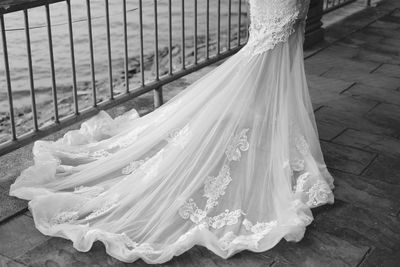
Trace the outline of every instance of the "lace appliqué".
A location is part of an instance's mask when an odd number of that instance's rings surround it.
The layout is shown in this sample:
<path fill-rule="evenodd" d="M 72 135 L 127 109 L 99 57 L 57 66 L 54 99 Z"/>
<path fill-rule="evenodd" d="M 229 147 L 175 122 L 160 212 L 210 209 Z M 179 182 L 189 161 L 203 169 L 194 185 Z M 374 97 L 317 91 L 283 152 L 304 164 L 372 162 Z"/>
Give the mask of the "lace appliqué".
<path fill-rule="evenodd" d="M 167 139 L 168 142 L 179 147 L 184 148 L 189 141 L 190 140 L 191 132 L 188 125 L 187 125 L 182 128 L 183 129 L 178 129 L 172 132 Z"/>
<path fill-rule="evenodd" d="M 304 194 L 308 200 L 304 202 L 310 207 L 315 207 L 328 202 L 332 201 L 333 198 L 331 188 L 321 175 L 321 177 L 313 175 L 308 171 L 304 171 L 305 167 L 305 161 L 302 159 L 296 159 L 291 162 L 291 166 L 292 170 L 298 172 L 298 176 L 295 184 L 293 187 L 293 193 L 300 195 Z M 295 137 L 295 146 L 299 154 L 304 157 L 308 157 L 310 154 L 310 148 L 304 136 L 300 135 Z"/>
<path fill-rule="evenodd" d="M 148 158 L 145 160 L 140 160 L 131 162 L 128 166 L 124 167 L 121 172 L 126 175 L 133 173 L 139 169 L 139 167 L 141 167 Z"/>
<path fill-rule="evenodd" d="M 102 206 L 101 207 L 94 210 L 88 215 L 83 219 L 88 220 L 95 218 L 104 214 L 110 211 L 115 207 L 117 206 L 117 204 L 116 200 L 110 200 L 112 201 L 108 201 Z"/>
<path fill-rule="evenodd" d="M 219 239 L 220 244 L 223 250 L 228 250 L 235 246 L 244 246 L 242 247 L 257 249 L 258 247 L 259 241 L 263 238 L 277 225 L 277 221 L 265 222 L 262 223 L 258 222 L 255 225 L 245 218 L 242 223 L 247 230 L 253 233 L 252 234 L 244 235 L 237 235 L 230 231 L 226 233 L 223 237 Z"/>
<path fill-rule="evenodd" d="M 205 210 L 209 210 L 214 207 L 217 206 L 218 202 L 217 199 L 221 196 L 225 194 L 225 191 L 227 187 L 232 180 L 231 176 L 230 175 L 230 169 L 228 165 L 224 165 L 217 176 L 215 177 L 208 177 L 205 182 L 204 189 L 204 195 L 207 199 L 206 208 Z"/>
<path fill-rule="evenodd" d="M 71 223 L 79 219 L 80 219 L 79 212 L 81 205 L 77 205 L 76 207 L 70 210 L 64 211 L 57 214 L 52 217 L 49 222 L 52 225 L 57 225 L 62 224 Z M 110 211 L 116 207 L 117 205 L 118 199 L 118 195 L 114 195 L 100 207 L 91 211 L 88 215 L 83 218 L 85 220 L 89 220 L 95 218 L 104 214 Z M 87 189 L 89 187 L 80 187 L 76 189 L 74 193 L 76 193 Z"/>
<path fill-rule="evenodd" d="M 321 204 L 326 203 L 329 201 L 330 196 L 332 193 L 330 188 L 327 183 L 321 180 L 318 180 L 307 192 L 309 199 L 306 204 L 311 207 L 313 206 L 317 206 Z"/>
<path fill-rule="evenodd" d="M 232 135 L 225 151 L 226 158 L 222 167 L 218 175 L 214 177 L 212 176 L 206 178 L 204 186 L 204 192 L 203 196 L 207 198 L 205 209 L 199 209 L 193 199 L 187 200 L 181 207 L 178 212 L 183 219 L 188 219 L 197 224 L 205 222 L 207 225 L 217 229 L 227 225 L 229 225 L 237 223 L 239 218 L 243 213 L 240 209 L 232 211 L 227 210 L 219 215 L 212 217 L 208 217 L 207 215 L 213 207 L 217 206 L 220 196 L 224 195 L 227 187 L 232 180 L 230 173 L 229 163 L 232 161 L 238 161 L 241 157 L 241 152 L 249 150 L 249 144 L 247 140 L 247 133 L 249 129 L 243 129 L 236 135 Z"/>
<path fill-rule="evenodd" d="M 63 224 L 72 222 L 73 221 L 77 220 L 79 216 L 77 211 L 64 211 L 62 212 L 57 214 L 53 217 L 50 220 L 50 224 L 55 225 Z"/>
<path fill-rule="evenodd" d="M 79 194 L 83 195 L 87 197 L 95 197 L 101 194 L 104 190 L 104 188 L 103 187 L 95 186 L 78 186 L 80 187 L 76 187 L 73 192 L 75 194 Z"/>
<path fill-rule="evenodd" d="M 296 4 L 300 1 L 293 1 L 271 0 L 267 1 L 263 0 L 250 0 L 250 15 L 251 23 L 249 29 L 249 39 L 246 48 L 250 55 L 253 56 L 274 48 L 278 44 L 287 41 L 289 37 L 295 30 L 295 23 L 304 16 L 304 10 L 308 6 L 304 3 Z"/>
<path fill-rule="evenodd" d="M 231 141 L 232 142 L 228 145 L 225 153 L 228 161 L 239 161 L 241 157 L 241 151 L 247 151 L 249 147 L 249 144 L 247 140 L 247 133 L 249 129 L 243 129 L 238 135 L 234 136 L 232 136 Z"/>

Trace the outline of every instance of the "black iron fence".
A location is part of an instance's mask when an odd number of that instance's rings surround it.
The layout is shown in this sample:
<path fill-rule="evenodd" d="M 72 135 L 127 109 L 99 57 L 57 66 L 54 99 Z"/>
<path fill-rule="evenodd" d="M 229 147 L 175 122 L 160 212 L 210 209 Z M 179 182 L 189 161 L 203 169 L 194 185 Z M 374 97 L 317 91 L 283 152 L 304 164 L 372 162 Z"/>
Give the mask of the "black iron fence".
<path fill-rule="evenodd" d="M 106 97 L 98 98 L 98 73 L 95 69 L 96 55 L 94 47 L 92 6 L 93 1 L 86 0 L 85 17 L 78 20 L 86 22 L 88 58 L 90 73 L 87 83 L 90 83 L 91 104 L 82 108 L 79 101 L 80 90 L 77 80 L 77 49 L 74 29 L 75 23 L 71 6 L 71 0 L 24 0 L 4 1 L 0 5 L 0 26 L 4 61 L 2 73 L 6 77 L 0 89 L 6 91 L 8 108 L 8 113 L 0 122 L 8 130 L 6 141 L 0 144 L 0 156 L 12 150 L 97 113 L 99 109 L 106 109 L 152 91 L 154 95 L 154 108 L 163 104 L 163 86 L 190 73 L 227 57 L 237 52 L 247 42 L 247 8 L 244 0 L 202 0 L 201 5 L 204 9 L 201 14 L 204 35 L 199 36 L 199 13 L 197 0 L 190 1 L 191 17 L 186 16 L 189 0 L 163 0 L 163 17 L 158 14 L 161 1 L 150 1 L 137 0 L 134 8 L 135 12 L 130 14 L 136 18 L 135 28 L 127 23 L 127 0 L 120 0 L 122 27 L 118 30 L 123 39 L 123 78 L 116 82 L 113 60 L 112 45 L 113 44 L 110 21 L 110 4 L 116 5 L 107 0 L 103 0 L 104 10 L 106 48 L 102 55 L 107 62 L 107 81 L 108 93 Z M 31 124 L 30 131 L 19 131 L 16 122 L 17 117 L 15 113 L 12 72 L 9 48 L 16 44 L 8 42 L 8 36 L 12 31 L 25 31 L 26 60 L 26 75 L 29 81 Z M 58 75 L 55 65 L 54 37 L 54 26 L 51 19 L 51 13 L 53 5 L 65 4 L 67 33 L 64 46 L 68 46 L 70 70 L 70 93 L 73 104 L 70 112 L 61 116 L 59 111 L 60 105 Z M 51 86 L 51 100 L 52 118 L 45 123 L 39 122 L 37 105 L 34 67 L 32 62 L 31 35 L 32 29 L 44 27 L 48 30 L 46 38 L 49 70 L 48 76 Z M 139 66 L 133 75 L 140 82 L 132 83 L 132 72 L 128 67 L 130 61 L 128 34 L 135 30 L 138 49 Z M 160 26 L 163 26 L 163 33 L 167 40 L 165 50 L 168 70 L 160 74 Z M 32 26 L 30 15 L 31 9 L 42 9 L 46 21 L 44 25 Z M 7 25 L 6 17 L 12 13 L 21 13 L 24 23 L 21 28 L 16 28 L 12 25 Z M 172 19 L 180 21 L 180 32 L 174 32 Z M 149 57 L 151 59 L 151 79 L 145 76 Z M 180 35 L 180 44 L 173 45 L 173 36 Z M 152 12 L 151 16 L 152 22 L 144 21 L 146 12 Z M 116 83 L 124 85 L 124 90 L 116 92 Z M 173 63 L 175 57 L 180 57 L 180 67 Z M 149 45 L 153 46 L 152 56 L 148 56 Z M 177 45 L 180 49 L 180 55 L 174 55 Z M 154 41 L 144 43 L 144 39 L 149 39 L 149 34 Z M 191 36 L 187 36 L 187 27 L 191 28 Z M 152 32 L 147 31 L 149 25 L 152 25 Z M 224 44 L 221 38 L 224 31 Z M 186 59 L 191 56 L 191 63 Z M 220 24 L 224 20 L 224 27 Z M 144 34 L 144 26 L 147 30 Z M 188 38 L 193 39 L 189 43 Z"/>

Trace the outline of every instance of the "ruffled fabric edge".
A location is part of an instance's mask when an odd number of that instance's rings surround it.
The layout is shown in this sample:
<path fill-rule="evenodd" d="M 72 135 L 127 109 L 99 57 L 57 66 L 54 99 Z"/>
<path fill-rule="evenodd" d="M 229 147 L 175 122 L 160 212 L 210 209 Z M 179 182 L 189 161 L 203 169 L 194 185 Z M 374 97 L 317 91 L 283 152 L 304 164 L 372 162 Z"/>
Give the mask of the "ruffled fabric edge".
<path fill-rule="evenodd" d="M 275 221 L 270 223 L 268 228 L 262 232 L 236 236 L 228 230 L 219 240 L 208 228 L 207 224 L 201 224 L 195 225 L 173 243 L 165 245 L 144 243 L 139 244 L 130 239 L 125 233 L 114 233 L 105 231 L 101 229 L 94 229 L 87 224 L 83 225 L 65 224 L 55 225 L 42 221 L 38 221 L 40 211 L 35 209 L 35 205 L 40 199 L 40 197 L 29 202 L 29 209 L 32 213 L 36 228 L 45 235 L 59 237 L 71 240 L 74 248 L 81 252 L 87 252 L 91 249 L 94 242 L 99 241 L 103 243 L 107 254 L 123 262 L 130 263 L 140 259 L 150 264 L 164 263 L 170 260 L 175 256 L 179 256 L 196 245 L 205 247 L 220 257 L 226 259 L 237 253 L 246 250 L 254 252 L 261 252 L 269 250 L 273 247 L 283 238 L 288 241 L 299 242 L 303 237 L 307 226 L 312 222 L 313 218 L 310 209 L 305 204 L 298 200 L 294 200 L 290 209 L 294 210 L 295 217 L 284 222 Z M 246 218 L 241 222 L 246 228 Z M 161 249 L 153 249 L 158 246 Z M 264 243 L 263 240 L 269 241 Z"/>

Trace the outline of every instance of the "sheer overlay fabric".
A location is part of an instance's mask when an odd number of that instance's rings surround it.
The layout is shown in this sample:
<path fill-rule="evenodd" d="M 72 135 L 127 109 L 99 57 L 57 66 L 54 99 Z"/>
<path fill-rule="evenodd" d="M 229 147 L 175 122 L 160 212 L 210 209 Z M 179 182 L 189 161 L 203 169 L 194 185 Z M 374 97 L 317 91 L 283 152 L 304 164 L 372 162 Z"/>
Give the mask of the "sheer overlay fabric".
<path fill-rule="evenodd" d="M 305 77 L 302 46 L 308 2 L 292 0 L 250 0 L 251 20 L 249 43 L 235 55 L 154 112 L 140 118 L 134 109 L 113 120 L 104 110 L 82 124 L 80 129 L 71 131 L 57 141 L 37 141 L 34 146 L 34 165 L 23 171 L 9 191 L 11 195 L 30 200 L 29 204 L 36 226 L 43 234 L 71 239 L 76 250 L 88 251 L 97 239 L 104 243 L 108 254 L 122 261 L 132 262 L 140 258 L 149 263 L 163 263 L 197 245 L 204 246 L 224 259 L 244 249 L 258 252 L 268 250 L 283 238 L 289 241 L 298 241 L 303 237 L 306 227 L 313 219 L 311 208 L 333 202 L 333 181 L 324 163 Z"/>

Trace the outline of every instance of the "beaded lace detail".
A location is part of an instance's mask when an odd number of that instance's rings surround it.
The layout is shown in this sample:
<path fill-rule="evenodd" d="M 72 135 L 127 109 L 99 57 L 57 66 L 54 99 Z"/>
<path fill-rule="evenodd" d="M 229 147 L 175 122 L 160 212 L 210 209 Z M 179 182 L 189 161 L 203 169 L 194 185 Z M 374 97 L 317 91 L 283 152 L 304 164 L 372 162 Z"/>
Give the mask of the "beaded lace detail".
<path fill-rule="evenodd" d="M 249 0 L 250 4 L 250 15 L 251 23 L 249 29 L 249 39 L 245 49 L 252 56 L 262 53 L 273 48 L 278 44 L 282 42 L 286 42 L 291 34 L 295 31 L 295 26 L 296 22 L 303 20 L 307 13 L 309 0 Z"/>
<path fill-rule="evenodd" d="M 212 217 L 208 217 L 207 215 L 218 203 L 218 199 L 224 194 L 227 187 L 232 180 L 230 173 L 230 168 L 229 163 L 233 161 L 239 161 L 241 157 L 241 152 L 249 150 L 249 144 L 247 140 L 247 133 L 249 129 L 246 128 L 241 130 L 238 134 L 232 135 L 225 151 L 226 158 L 222 167 L 216 177 L 210 176 L 206 178 L 204 186 L 204 192 L 203 196 L 207 198 L 207 201 L 204 210 L 199 208 L 192 198 L 186 201 L 179 210 L 179 215 L 184 219 L 189 219 L 196 224 L 205 223 L 213 228 L 218 229 L 226 225 L 236 224 L 238 222 L 238 218 L 244 213 L 239 209 L 231 211 L 227 210 L 219 215 Z"/>

